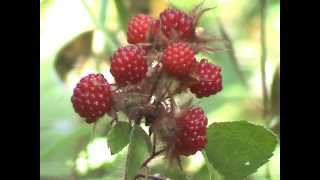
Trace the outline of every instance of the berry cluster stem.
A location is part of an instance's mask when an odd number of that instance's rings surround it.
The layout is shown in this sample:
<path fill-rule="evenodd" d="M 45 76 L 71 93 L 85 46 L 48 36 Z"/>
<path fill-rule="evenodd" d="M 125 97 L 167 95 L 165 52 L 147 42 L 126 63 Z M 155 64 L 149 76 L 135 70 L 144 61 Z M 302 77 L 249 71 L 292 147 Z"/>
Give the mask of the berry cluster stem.
<path fill-rule="evenodd" d="M 157 75 L 155 83 L 154 83 L 150 93 L 149 99 L 150 101 L 155 91 L 156 90 L 159 83 L 160 78 L 161 79 L 163 72 L 163 70 L 161 70 L 161 72 Z"/>

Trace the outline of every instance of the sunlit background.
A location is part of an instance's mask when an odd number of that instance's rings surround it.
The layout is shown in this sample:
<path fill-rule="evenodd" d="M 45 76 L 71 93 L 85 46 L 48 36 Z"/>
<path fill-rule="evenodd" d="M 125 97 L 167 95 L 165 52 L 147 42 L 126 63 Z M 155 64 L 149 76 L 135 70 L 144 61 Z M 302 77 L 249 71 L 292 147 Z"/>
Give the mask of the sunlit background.
<path fill-rule="evenodd" d="M 108 117 L 104 117 L 97 125 L 95 137 L 92 133 L 92 127 L 84 123 L 73 110 L 70 100 L 73 88 L 82 76 L 92 72 L 102 72 L 111 83 L 113 80 L 109 72 L 109 57 L 116 48 L 126 44 L 126 22 L 134 15 L 138 13 L 146 13 L 158 18 L 159 13 L 170 5 L 188 11 L 201 2 L 201 0 L 103 0 L 41 0 L 40 25 L 40 39 L 41 49 L 40 53 L 41 75 L 40 88 L 41 123 L 40 132 L 41 138 L 40 161 L 41 165 L 40 174 L 42 180 L 69 180 L 120 179 L 124 172 L 126 148 L 116 155 L 111 155 L 105 138 L 107 130 L 106 126 Z M 275 133 L 279 133 L 279 96 L 276 85 L 280 83 L 278 78 L 274 78 L 279 74 L 280 58 L 280 9 L 279 0 L 268 0 L 266 8 L 265 34 L 266 42 L 266 78 L 267 90 L 271 104 L 268 120 L 262 118 L 263 107 L 262 98 L 261 71 L 260 65 L 261 61 L 261 20 L 260 1 L 244 0 L 205 0 L 204 7 L 216 7 L 215 9 L 207 12 L 200 20 L 200 25 L 210 34 L 221 37 L 225 34 L 231 40 L 234 52 L 229 48 L 212 54 L 200 54 L 199 57 L 206 57 L 212 62 L 222 66 L 224 89 L 220 94 L 202 100 L 201 105 L 206 112 L 210 122 L 245 120 L 260 124 L 273 129 Z M 278 146 L 271 160 L 247 179 L 253 180 L 280 180 L 280 150 Z M 188 176 L 195 180 L 209 179 L 201 152 L 183 160 L 185 170 Z M 151 162 L 153 170 L 164 176 L 179 180 L 186 178 L 178 171 L 169 167 L 160 159 Z"/>

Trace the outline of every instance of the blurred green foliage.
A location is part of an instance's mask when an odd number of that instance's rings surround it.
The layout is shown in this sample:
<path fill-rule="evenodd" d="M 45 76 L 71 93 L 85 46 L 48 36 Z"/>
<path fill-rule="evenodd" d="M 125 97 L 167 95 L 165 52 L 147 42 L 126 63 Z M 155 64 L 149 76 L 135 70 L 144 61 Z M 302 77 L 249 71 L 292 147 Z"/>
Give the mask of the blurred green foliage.
<path fill-rule="evenodd" d="M 69 180 L 67 179 L 121 179 L 125 171 L 126 154 L 127 148 L 115 155 L 111 155 L 106 139 L 108 117 L 102 118 L 101 123 L 97 124 L 96 136 L 92 137 L 92 128 L 88 126 L 74 113 L 70 100 L 72 89 L 77 81 L 85 74 L 99 71 L 110 77 L 108 71 L 109 63 L 108 58 L 116 47 L 126 44 L 126 31 L 124 27 L 131 16 L 139 12 L 147 13 L 154 15 L 160 12 L 169 5 L 188 11 L 203 0 L 173 0 L 169 2 L 164 0 L 99 0 L 95 1 L 85 0 L 41 0 L 40 25 L 41 48 L 40 61 L 40 105 L 41 109 L 40 116 L 40 161 L 41 165 L 40 174 L 42 180 L 57 179 Z M 211 54 L 200 54 L 198 58 L 205 57 L 222 67 L 224 90 L 220 94 L 202 100 L 200 105 L 204 108 L 210 123 L 217 122 L 245 120 L 250 121 L 263 125 L 268 125 L 262 118 L 262 108 L 260 65 L 260 50 L 259 1 L 241 0 L 222 0 L 210 1 L 204 1 L 206 7 L 216 7 L 215 9 L 206 13 L 200 20 L 200 24 L 210 34 L 221 37 L 217 18 L 221 21 L 232 42 L 239 67 L 246 80 L 248 88 L 243 85 L 227 50 L 222 51 Z M 279 69 L 280 57 L 280 6 L 279 0 L 269 0 L 267 6 L 266 28 L 267 34 L 267 62 L 266 66 L 268 91 L 271 95 L 273 105 L 271 109 L 278 109 L 279 104 L 278 100 L 280 95 L 277 89 L 280 85 Z M 184 158 L 183 165 L 187 175 L 196 179 L 208 179 L 208 171 L 201 153 L 199 156 Z M 262 180 L 280 180 L 279 155 L 279 146 L 277 150 L 269 163 L 260 168 L 257 173 L 253 174 L 249 179 Z M 186 179 L 185 175 L 164 163 L 160 160 L 154 161 L 152 171 L 175 179 Z M 56 63 L 66 63 L 60 60 L 62 56 L 71 59 L 68 66 L 61 64 L 60 67 L 65 67 L 66 79 L 61 79 L 56 68 Z M 74 41 L 84 33 L 92 30 L 92 44 L 84 44 L 80 41 Z M 86 55 L 80 47 L 91 47 L 90 53 Z M 280 122 L 278 110 L 274 115 L 273 119 Z M 213 174 L 214 179 L 219 179 L 219 174 Z M 100 147 L 104 147 L 102 152 L 98 154 Z M 218 43 L 218 47 L 224 47 Z M 265 175 L 269 173 L 271 177 Z"/>

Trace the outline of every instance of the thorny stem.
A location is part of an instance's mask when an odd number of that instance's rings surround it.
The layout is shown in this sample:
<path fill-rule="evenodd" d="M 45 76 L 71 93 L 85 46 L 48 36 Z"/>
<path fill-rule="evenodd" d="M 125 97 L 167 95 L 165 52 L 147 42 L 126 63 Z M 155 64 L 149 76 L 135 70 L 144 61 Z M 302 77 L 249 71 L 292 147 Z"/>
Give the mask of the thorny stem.
<path fill-rule="evenodd" d="M 261 65 L 260 63 L 261 69 L 262 86 L 263 104 L 263 118 L 265 119 L 267 115 L 268 111 L 268 102 L 269 102 L 268 98 L 266 80 L 266 73 L 265 69 L 266 63 L 266 56 L 267 52 L 266 45 L 266 9 L 267 7 L 266 0 L 260 0 L 260 18 L 261 33 L 260 37 L 261 47 Z"/>
<path fill-rule="evenodd" d="M 192 8 L 194 9 L 189 13 L 193 16 L 194 16 L 198 10 L 199 10 L 202 5 L 203 7 L 203 5 L 205 1 L 206 0 L 202 0 L 199 4 L 194 7 L 196 8 Z"/>
<path fill-rule="evenodd" d="M 195 27 L 198 25 L 200 18 L 204 13 L 210 10 L 212 10 L 216 8 L 217 7 L 210 7 L 212 8 L 207 8 L 203 9 L 199 12 L 200 13 L 196 15 L 198 16 L 195 17 L 194 23 L 193 23 Z"/>
<path fill-rule="evenodd" d="M 204 47 L 200 47 L 198 51 L 197 49 L 198 52 L 202 51 L 204 53 L 209 53 L 219 51 L 225 51 L 223 49 L 217 48 Z"/>
<path fill-rule="evenodd" d="M 154 153 L 146 160 L 145 161 L 141 166 L 141 168 L 144 167 L 146 167 L 149 162 L 162 153 L 167 149 L 163 149 L 161 150 L 160 150 Z"/>
<path fill-rule="evenodd" d="M 218 18 L 219 30 L 223 38 L 224 39 L 228 42 L 225 44 L 230 51 L 228 51 L 228 53 L 238 75 L 243 85 L 247 88 L 248 88 L 248 86 L 245 78 L 243 72 L 242 72 L 238 63 L 238 60 L 235 54 L 235 51 L 232 42 L 221 21 Z"/>

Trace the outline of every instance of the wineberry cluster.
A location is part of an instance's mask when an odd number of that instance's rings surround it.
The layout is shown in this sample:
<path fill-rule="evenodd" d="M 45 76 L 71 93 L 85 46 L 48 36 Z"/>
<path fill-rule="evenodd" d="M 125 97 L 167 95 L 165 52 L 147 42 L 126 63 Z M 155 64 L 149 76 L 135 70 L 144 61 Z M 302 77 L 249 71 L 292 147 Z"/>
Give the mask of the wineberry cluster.
<path fill-rule="evenodd" d="M 204 11 L 197 7 L 189 14 L 176 9 L 167 9 L 160 13 L 159 20 L 144 14 L 139 14 L 133 17 L 128 24 L 127 36 L 129 45 L 118 48 L 111 57 L 111 67 L 110 71 L 115 80 L 115 84 L 109 84 L 102 74 L 91 74 L 82 78 L 75 88 L 71 99 L 75 111 L 89 123 L 94 123 L 106 113 L 117 121 L 117 112 L 122 112 L 127 115 L 129 122 L 137 124 L 144 123 L 150 127 L 150 131 L 164 147 L 164 151 L 169 159 L 183 155 L 188 156 L 204 148 L 207 142 L 206 131 L 207 119 L 202 108 L 192 105 L 191 101 L 182 105 L 177 104 L 175 96 L 184 93 L 189 94 L 197 98 L 201 98 L 216 94 L 222 90 L 221 67 L 210 63 L 205 59 L 197 60 L 195 55 L 199 52 L 211 50 L 205 45 L 213 39 L 207 38 L 195 33 L 199 18 Z"/>

